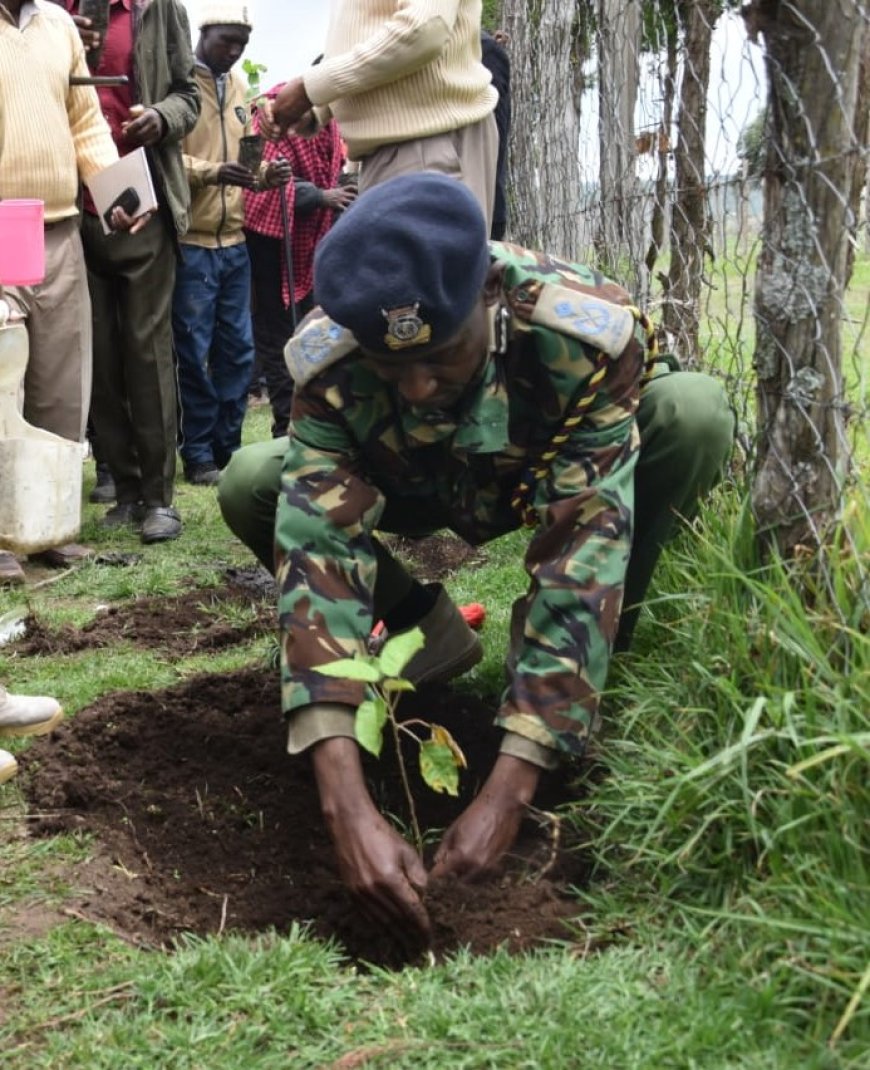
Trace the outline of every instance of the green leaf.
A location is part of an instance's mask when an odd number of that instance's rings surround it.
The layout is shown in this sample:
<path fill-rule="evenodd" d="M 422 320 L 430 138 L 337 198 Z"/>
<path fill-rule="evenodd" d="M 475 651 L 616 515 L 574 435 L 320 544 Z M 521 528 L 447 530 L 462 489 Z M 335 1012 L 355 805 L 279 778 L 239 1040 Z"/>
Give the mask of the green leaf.
<path fill-rule="evenodd" d="M 430 724 L 432 740 L 437 743 L 448 747 L 452 752 L 456 766 L 461 769 L 467 768 L 467 761 L 461 748 L 449 731 L 441 725 Z"/>
<path fill-rule="evenodd" d="M 406 632 L 401 633 L 387 640 L 378 659 L 381 671 L 385 677 L 394 678 L 399 677 L 407 664 L 416 653 L 423 648 L 425 641 L 421 628 L 416 627 Z"/>
<path fill-rule="evenodd" d="M 384 692 L 399 692 L 416 691 L 415 685 L 410 681 L 400 678 L 384 680 L 381 685 Z"/>
<path fill-rule="evenodd" d="M 383 730 L 387 716 L 387 706 L 383 699 L 376 697 L 374 699 L 363 701 L 357 709 L 355 721 L 355 735 L 358 743 L 365 749 L 376 756 L 380 755 L 383 739 Z"/>
<path fill-rule="evenodd" d="M 315 666 L 315 671 L 328 676 L 342 678 L 370 683 L 377 683 L 381 678 L 381 672 L 375 659 L 369 656 L 359 658 L 347 659 L 341 659 L 319 666 Z"/>
<path fill-rule="evenodd" d="M 449 746 L 432 740 L 422 741 L 420 748 L 420 772 L 425 782 L 436 792 L 445 792 L 454 796 L 458 795 L 458 779 L 459 775 L 455 754 Z"/>

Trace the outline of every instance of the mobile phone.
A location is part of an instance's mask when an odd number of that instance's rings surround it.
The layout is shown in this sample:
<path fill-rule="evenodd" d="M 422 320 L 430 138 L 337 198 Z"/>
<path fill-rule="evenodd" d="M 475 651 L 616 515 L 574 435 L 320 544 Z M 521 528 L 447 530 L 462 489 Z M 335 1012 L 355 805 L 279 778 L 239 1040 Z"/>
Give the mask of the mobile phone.
<path fill-rule="evenodd" d="M 78 14 L 91 20 L 90 30 L 100 33 L 102 43 L 96 48 L 88 50 L 86 58 L 90 68 L 94 71 L 98 68 L 101 58 L 110 16 L 110 0 L 80 0 Z"/>
<path fill-rule="evenodd" d="M 109 16 L 110 0 L 80 0 L 78 14 L 91 20 L 91 29 L 96 32 L 105 33 L 108 26 Z"/>
<path fill-rule="evenodd" d="M 112 229 L 112 215 L 115 208 L 118 207 L 122 208 L 128 215 L 132 216 L 140 204 L 140 198 L 134 187 L 126 187 L 114 200 L 104 213 L 103 217 L 108 227 Z"/>

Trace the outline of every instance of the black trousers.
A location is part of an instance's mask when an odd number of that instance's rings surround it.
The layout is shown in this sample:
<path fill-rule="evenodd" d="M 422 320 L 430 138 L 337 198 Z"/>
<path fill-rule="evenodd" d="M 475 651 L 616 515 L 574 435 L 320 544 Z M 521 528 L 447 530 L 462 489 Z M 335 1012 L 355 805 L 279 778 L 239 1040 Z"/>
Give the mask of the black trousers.
<path fill-rule="evenodd" d="M 285 308 L 281 292 L 283 244 L 281 239 L 265 236 L 253 231 L 246 231 L 247 248 L 251 263 L 253 296 L 252 307 L 252 319 L 256 359 L 266 381 L 273 416 L 272 437 L 279 437 L 287 434 L 293 393 L 293 384 L 284 361 L 284 348 L 293 331 L 293 317 L 290 308 Z M 309 293 L 296 306 L 296 323 L 313 307 L 313 294 Z"/>

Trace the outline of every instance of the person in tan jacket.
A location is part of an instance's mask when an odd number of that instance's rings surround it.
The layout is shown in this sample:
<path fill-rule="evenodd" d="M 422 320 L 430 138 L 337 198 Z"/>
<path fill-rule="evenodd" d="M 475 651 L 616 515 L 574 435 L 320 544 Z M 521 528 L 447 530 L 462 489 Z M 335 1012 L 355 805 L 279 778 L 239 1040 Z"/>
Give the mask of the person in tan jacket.
<path fill-rule="evenodd" d="M 252 31 L 246 4 L 218 1 L 204 6 L 196 51 L 196 79 L 203 103 L 200 119 L 182 143 L 182 155 L 191 192 L 191 222 L 182 242 L 173 300 L 173 336 L 177 356 L 181 407 L 181 453 L 188 482 L 207 486 L 216 483 L 230 456 L 241 445 L 241 431 L 254 356 L 250 309 L 250 266 L 243 229 L 244 211 L 242 188 L 270 188 L 288 182 L 292 173 L 286 160 L 274 160 L 255 172 L 238 162 L 240 139 L 252 131 L 243 79 L 232 68 L 242 56 Z"/>

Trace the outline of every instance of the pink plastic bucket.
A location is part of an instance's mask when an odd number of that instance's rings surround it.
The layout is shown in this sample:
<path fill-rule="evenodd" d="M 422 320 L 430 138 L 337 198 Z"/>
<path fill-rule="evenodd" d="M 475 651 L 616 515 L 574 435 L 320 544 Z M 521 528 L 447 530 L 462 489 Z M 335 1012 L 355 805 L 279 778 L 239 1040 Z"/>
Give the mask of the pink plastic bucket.
<path fill-rule="evenodd" d="M 42 282 L 45 276 L 44 205 L 42 200 L 24 200 L 9 199 L 0 201 L 0 285 L 32 285 Z"/>

